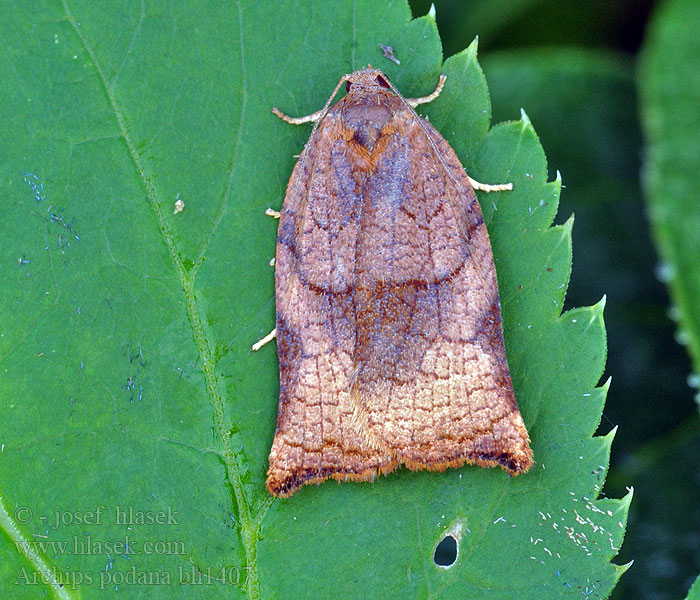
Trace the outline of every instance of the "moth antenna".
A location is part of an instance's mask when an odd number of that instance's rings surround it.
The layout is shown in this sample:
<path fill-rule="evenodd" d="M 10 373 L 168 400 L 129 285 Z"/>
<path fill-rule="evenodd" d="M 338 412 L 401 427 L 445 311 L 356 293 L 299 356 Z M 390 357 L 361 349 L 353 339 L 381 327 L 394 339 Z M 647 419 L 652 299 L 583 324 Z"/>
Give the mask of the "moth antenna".
<path fill-rule="evenodd" d="M 322 109 L 308 115 L 300 117 L 292 117 L 282 112 L 276 106 L 271 109 L 272 113 L 284 121 L 292 124 L 297 125 L 309 122 L 314 122 L 314 126 L 312 130 L 312 135 L 316 130 L 319 123 L 325 116 L 333 99 L 337 93 L 342 84 L 349 80 L 351 74 L 345 74 L 339 81 L 334 90 Z"/>
<path fill-rule="evenodd" d="M 316 131 L 319 125 L 322 120 L 326 115 L 335 96 L 338 92 L 341 86 L 347 81 L 349 81 L 351 74 L 345 74 L 339 81 L 332 93 L 319 113 L 319 117 L 315 122 L 311 135 Z"/>
<path fill-rule="evenodd" d="M 317 111 L 308 115 L 301 117 L 292 117 L 280 111 L 277 107 L 273 107 L 271 112 L 284 121 L 291 124 L 297 125 L 309 122 L 315 122 L 320 117 L 321 111 Z"/>

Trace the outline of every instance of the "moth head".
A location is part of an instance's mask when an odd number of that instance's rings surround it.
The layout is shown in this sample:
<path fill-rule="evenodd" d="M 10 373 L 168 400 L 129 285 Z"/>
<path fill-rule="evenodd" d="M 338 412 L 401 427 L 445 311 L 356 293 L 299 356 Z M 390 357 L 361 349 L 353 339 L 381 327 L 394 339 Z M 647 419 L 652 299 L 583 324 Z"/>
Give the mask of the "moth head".
<path fill-rule="evenodd" d="M 377 69 L 372 68 L 371 65 L 367 68 L 363 69 L 346 76 L 345 83 L 346 92 L 350 92 L 352 88 L 366 89 L 370 90 L 379 87 L 386 89 L 391 89 L 389 79 L 384 73 Z"/>

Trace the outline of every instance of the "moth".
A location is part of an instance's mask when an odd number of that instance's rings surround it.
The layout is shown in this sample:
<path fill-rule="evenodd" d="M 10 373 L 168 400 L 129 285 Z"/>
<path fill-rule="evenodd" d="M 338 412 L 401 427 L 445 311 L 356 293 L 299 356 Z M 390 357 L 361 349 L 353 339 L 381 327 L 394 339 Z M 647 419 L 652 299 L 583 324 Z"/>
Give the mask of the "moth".
<path fill-rule="evenodd" d="M 438 97 L 446 81 L 443 75 L 432 95 L 405 100 L 382 71 L 370 67 L 343 76 L 323 109 L 306 117 L 290 118 L 274 108 L 273 113 L 291 124 L 315 121 L 311 136 L 293 170 L 279 218 L 275 265 L 276 328 L 268 338 L 276 335 L 280 375 L 279 408 L 266 485 L 271 494 L 287 498 L 305 484 L 332 480 L 372 480 L 403 465 L 411 470 L 441 471 L 468 463 L 486 467 L 499 466 L 513 476 L 527 471 L 533 462 L 529 438 L 515 398 L 504 347 L 499 297 L 491 246 L 474 187 L 493 192 L 511 187 L 481 185 L 468 177 L 453 150 L 433 126 L 413 109 Z M 330 106 L 343 83 L 348 94 Z"/>

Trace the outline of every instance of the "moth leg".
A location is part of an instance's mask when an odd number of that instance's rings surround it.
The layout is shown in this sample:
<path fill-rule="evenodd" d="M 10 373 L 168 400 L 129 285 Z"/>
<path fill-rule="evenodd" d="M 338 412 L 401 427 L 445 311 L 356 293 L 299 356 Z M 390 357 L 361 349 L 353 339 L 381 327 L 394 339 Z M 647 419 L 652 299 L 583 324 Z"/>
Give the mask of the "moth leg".
<path fill-rule="evenodd" d="M 268 334 L 253 345 L 252 348 L 253 351 L 257 351 L 276 337 L 276 327 Z"/>
<path fill-rule="evenodd" d="M 318 120 L 321 116 L 323 112 L 323 109 L 315 112 L 309 115 L 301 117 L 291 117 L 280 111 L 277 107 L 273 107 L 271 112 L 278 117 L 286 122 L 297 125 L 309 122 L 314 122 Z"/>
<path fill-rule="evenodd" d="M 494 185 L 481 183 L 475 180 L 468 176 L 468 178 L 473 189 L 487 192 L 504 191 L 509 191 L 513 189 L 513 183 L 501 184 L 496 184 Z"/>
<path fill-rule="evenodd" d="M 420 98 L 406 99 L 406 102 L 413 108 L 421 104 L 428 103 L 434 100 L 439 96 L 443 89 L 446 81 L 446 75 L 441 74 L 437 85 L 435 89 L 430 95 Z M 474 189 L 488 192 L 501 191 L 508 191 L 513 189 L 512 183 L 491 185 L 481 183 L 468 176 L 471 185 Z"/>
<path fill-rule="evenodd" d="M 424 97 L 418 98 L 409 98 L 405 100 L 410 106 L 414 108 L 421 104 L 432 102 L 434 100 L 439 96 L 442 91 L 445 84 L 446 79 L 446 75 L 441 74 L 437 85 L 434 91 L 429 95 Z"/>

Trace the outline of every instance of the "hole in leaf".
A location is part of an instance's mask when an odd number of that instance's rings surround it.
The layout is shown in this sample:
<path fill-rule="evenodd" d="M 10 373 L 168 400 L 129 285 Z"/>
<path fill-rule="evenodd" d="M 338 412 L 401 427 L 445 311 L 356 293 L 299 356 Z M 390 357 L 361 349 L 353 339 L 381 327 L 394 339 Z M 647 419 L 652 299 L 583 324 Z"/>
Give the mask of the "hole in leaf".
<path fill-rule="evenodd" d="M 457 540 L 451 535 L 446 535 L 438 544 L 435 549 L 433 560 L 437 566 L 445 568 L 451 567 L 456 561 L 458 554 Z"/>

